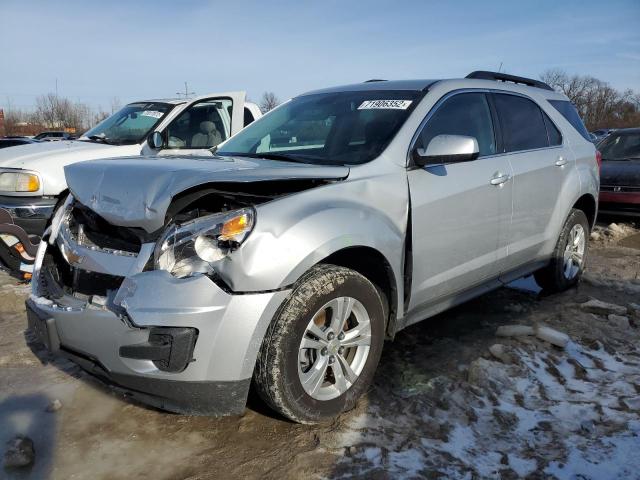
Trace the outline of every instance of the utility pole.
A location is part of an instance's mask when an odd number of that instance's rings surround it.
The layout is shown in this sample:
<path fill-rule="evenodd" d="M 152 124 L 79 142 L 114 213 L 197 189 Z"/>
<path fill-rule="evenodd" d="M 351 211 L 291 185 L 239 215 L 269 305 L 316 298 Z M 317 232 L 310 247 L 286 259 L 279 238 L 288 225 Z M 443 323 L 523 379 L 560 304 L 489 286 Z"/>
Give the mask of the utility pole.
<path fill-rule="evenodd" d="M 180 92 L 176 92 L 176 95 L 180 96 L 183 95 L 186 100 L 190 95 L 195 95 L 195 92 L 189 92 L 188 85 L 186 81 L 184 83 L 184 89 L 185 87 L 184 93 Z"/>

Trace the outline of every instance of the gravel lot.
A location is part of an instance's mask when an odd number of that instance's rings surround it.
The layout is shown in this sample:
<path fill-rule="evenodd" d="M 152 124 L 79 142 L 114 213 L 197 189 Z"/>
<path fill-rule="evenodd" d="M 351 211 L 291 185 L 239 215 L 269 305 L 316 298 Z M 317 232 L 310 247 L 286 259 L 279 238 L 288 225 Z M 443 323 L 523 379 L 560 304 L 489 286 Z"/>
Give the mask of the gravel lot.
<path fill-rule="evenodd" d="M 629 224 L 598 227 L 592 237 L 588 272 L 580 287 L 559 295 L 546 296 L 527 280 L 497 291 L 399 333 L 394 342 L 386 344 L 374 386 L 356 408 L 329 425 L 313 427 L 295 425 L 273 415 L 252 398 L 244 416 L 218 419 L 172 415 L 130 402 L 90 378 L 69 362 L 51 359 L 25 336 L 24 300 L 28 290 L 0 273 L 0 449 L 17 434 L 29 436 L 35 445 L 35 462 L 31 467 L 0 469 L 0 478 L 107 479 L 152 478 L 156 479 L 273 478 L 538 478 L 623 479 L 640 478 L 640 232 Z M 539 339 L 544 335 L 544 325 L 570 336 L 564 348 Z M 539 335 L 497 336 L 504 325 L 526 325 Z"/>

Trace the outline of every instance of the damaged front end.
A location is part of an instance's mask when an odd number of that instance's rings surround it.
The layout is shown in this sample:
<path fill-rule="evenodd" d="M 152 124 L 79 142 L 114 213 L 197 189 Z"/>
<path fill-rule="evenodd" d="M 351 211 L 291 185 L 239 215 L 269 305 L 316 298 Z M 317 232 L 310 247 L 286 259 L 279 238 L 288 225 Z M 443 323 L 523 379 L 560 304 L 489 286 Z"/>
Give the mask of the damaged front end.
<path fill-rule="evenodd" d="M 190 189 L 175 196 L 164 214 L 165 226 L 150 232 L 142 228 L 114 224 L 70 195 L 56 214 L 40 245 L 35 261 L 32 294 L 27 302 L 29 326 L 50 351 L 70 358 L 90 373 L 143 402 L 168 410 L 191 414 L 222 415 L 240 413 L 244 408 L 256 357 L 265 330 L 278 307 L 290 292 L 286 287 L 265 292 L 233 292 L 216 268 L 217 262 L 228 262 L 256 226 L 256 206 L 276 198 L 316 186 L 327 180 L 307 179 L 229 185 L 223 183 Z"/>
<path fill-rule="evenodd" d="M 240 413 L 244 407 L 263 326 L 267 324 L 289 291 L 235 295 L 223 286 L 210 265 L 237 247 L 254 224 L 252 207 L 213 213 L 198 207 L 174 213 L 164 231 L 150 234 L 138 229 L 113 225 L 70 197 L 59 211 L 37 252 L 31 296 L 27 302 L 29 326 L 50 351 L 70 358 L 90 373 L 143 402 L 168 410 L 191 414 L 222 415 Z"/>

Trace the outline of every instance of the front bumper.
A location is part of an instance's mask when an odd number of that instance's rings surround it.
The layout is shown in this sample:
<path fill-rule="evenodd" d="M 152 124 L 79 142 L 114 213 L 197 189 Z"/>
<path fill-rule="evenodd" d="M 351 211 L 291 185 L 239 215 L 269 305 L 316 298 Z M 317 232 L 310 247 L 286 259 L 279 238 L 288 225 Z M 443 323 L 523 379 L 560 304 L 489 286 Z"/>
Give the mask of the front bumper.
<path fill-rule="evenodd" d="M 144 271 L 125 278 L 117 292 L 106 299 L 65 294 L 53 296 L 46 289 L 40 269 L 48 244 L 43 242 L 38 253 L 32 286 L 33 292 L 27 303 L 29 326 L 52 353 L 68 357 L 90 373 L 115 386 L 123 389 L 139 400 L 166 410 L 189 414 L 220 415 L 240 413 L 244 409 L 255 362 L 265 332 L 277 309 L 290 291 L 286 290 L 265 293 L 237 294 L 227 293 L 206 276 L 178 279 L 163 271 Z M 160 327 L 186 327 L 198 330 L 191 361 L 179 372 L 163 371 L 151 359 L 122 357 L 121 348 L 149 343 L 151 331 Z"/>
<path fill-rule="evenodd" d="M 8 211 L 12 218 L 14 223 L 23 229 L 27 234 L 32 235 L 42 236 L 43 233 L 57 203 L 56 197 L 17 197 L 0 195 L 0 208 Z"/>
<path fill-rule="evenodd" d="M 53 212 L 57 200 L 53 198 L 31 197 L 20 197 L 0 196 L 0 269 L 6 270 L 13 276 L 21 280 L 29 279 L 33 268 L 33 252 Z"/>

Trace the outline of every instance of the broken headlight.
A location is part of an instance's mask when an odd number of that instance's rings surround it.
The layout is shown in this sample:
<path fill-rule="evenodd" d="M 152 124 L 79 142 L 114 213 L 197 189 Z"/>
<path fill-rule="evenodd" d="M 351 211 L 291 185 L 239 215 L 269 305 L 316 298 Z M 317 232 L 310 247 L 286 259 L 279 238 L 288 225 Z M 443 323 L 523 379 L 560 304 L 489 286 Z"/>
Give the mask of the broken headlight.
<path fill-rule="evenodd" d="M 154 254 L 155 268 L 169 271 L 173 275 L 180 278 L 189 276 L 198 273 L 208 274 L 213 273 L 213 265 L 225 257 L 245 240 L 251 231 L 255 220 L 255 211 L 249 207 L 242 209 L 205 216 L 180 224 L 173 224 L 169 226 L 157 243 Z"/>

